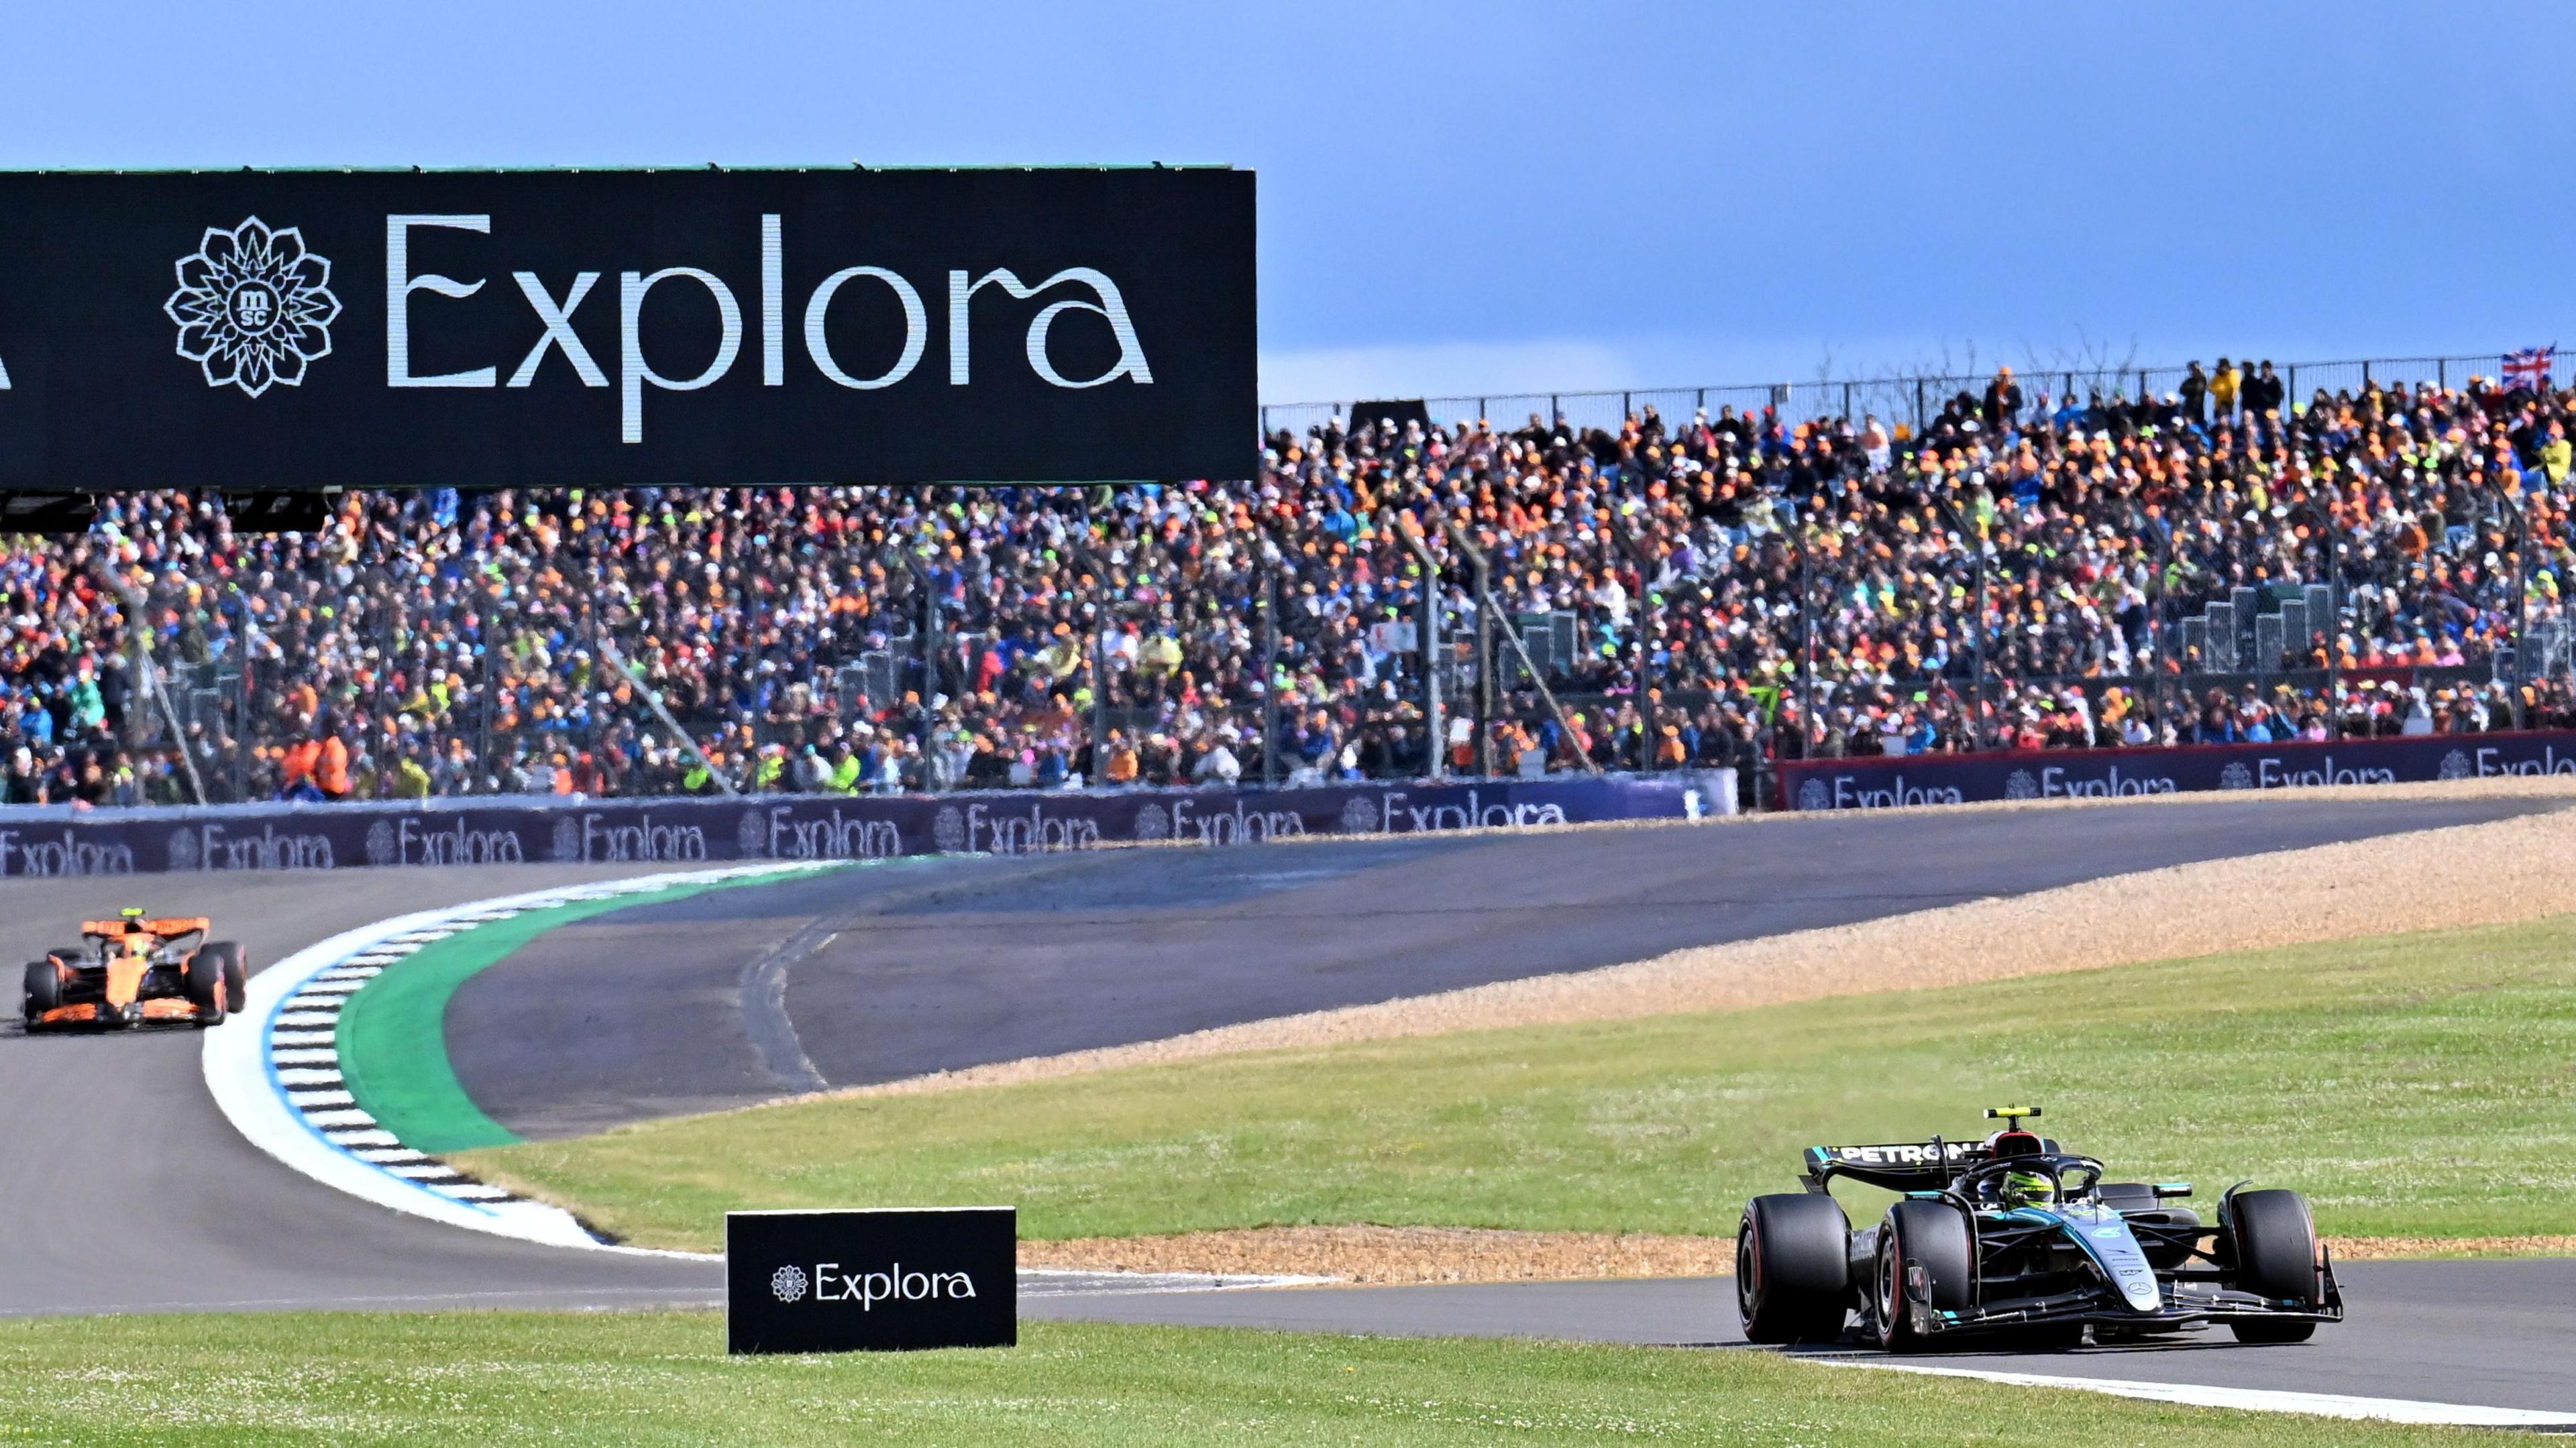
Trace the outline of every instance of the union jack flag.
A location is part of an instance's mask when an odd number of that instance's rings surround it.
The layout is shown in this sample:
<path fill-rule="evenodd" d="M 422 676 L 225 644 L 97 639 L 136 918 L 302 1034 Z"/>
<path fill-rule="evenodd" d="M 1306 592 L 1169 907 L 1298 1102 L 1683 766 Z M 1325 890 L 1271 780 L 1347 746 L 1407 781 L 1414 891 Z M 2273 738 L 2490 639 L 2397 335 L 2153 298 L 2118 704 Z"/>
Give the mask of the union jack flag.
<path fill-rule="evenodd" d="M 2509 386 L 2527 387 L 2535 391 L 2546 391 L 2550 387 L 2555 348 L 2554 344 L 2548 347 L 2522 349 L 2506 354 L 2502 360 L 2503 377 Z"/>

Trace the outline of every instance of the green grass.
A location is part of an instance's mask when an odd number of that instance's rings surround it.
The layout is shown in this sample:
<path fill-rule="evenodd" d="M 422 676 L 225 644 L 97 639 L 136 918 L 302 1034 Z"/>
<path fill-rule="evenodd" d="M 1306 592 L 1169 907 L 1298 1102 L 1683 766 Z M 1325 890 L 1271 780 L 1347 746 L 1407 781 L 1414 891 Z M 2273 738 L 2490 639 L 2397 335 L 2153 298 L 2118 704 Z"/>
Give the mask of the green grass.
<path fill-rule="evenodd" d="M 140 1317 L 0 1321 L 0 1444 L 308 1445 L 335 1448 L 380 1444 L 634 1448 L 734 1443 L 769 1448 L 862 1443 L 1532 1445 L 1604 1442 L 1927 1445 L 2060 1443 L 2267 1448 L 2494 1442 L 2490 1435 L 2144 1404 L 2081 1393 L 1823 1367 L 1764 1354 L 1483 1341 L 1358 1339 L 1201 1329 L 1032 1324 L 1017 1350 L 727 1360 L 720 1319 L 708 1314 L 454 1314 Z"/>
<path fill-rule="evenodd" d="M 2040 1101 L 2051 1132 L 2130 1179 L 2195 1179 L 2205 1200 L 2241 1177 L 2305 1190 L 2327 1233 L 2463 1237 L 2576 1231 L 2576 916 L 2529 925 L 2308 947 L 1930 991 L 1834 999 L 1733 1013 L 1504 1031 L 1263 1055 L 931 1096 L 814 1102 L 645 1124 L 570 1143 L 534 1144 L 468 1154 L 470 1168 L 537 1188 L 612 1231 L 649 1244 L 713 1248 L 724 1209 L 1017 1202 L 1028 1238 L 1136 1234 L 1238 1226 L 1356 1222 L 1730 1235 L 1747 1195 L 1789 1188 L 1802 1144 L 1978 1133 L 1982 1105 Z"/>

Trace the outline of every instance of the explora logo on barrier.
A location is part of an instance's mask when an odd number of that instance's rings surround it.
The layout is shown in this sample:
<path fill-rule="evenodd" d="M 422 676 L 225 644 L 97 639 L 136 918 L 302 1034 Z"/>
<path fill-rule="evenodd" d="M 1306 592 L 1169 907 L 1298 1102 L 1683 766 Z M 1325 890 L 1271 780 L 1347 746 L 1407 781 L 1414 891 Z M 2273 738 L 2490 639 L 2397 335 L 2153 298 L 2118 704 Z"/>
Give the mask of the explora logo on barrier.
<path fill-rule="evenodd" d="M 1305 834 L 1303 819 L 1294 811 L 1247 810 L 1239 797 L 1229 802 L 1231 807 L 1192 814 L 1193 805 L 1201 803 L 1185 796 L 1172 802 L 1168 832 L 1188 838 L 1193 834 L 1199 843 L 1214 845 L 1237 844 Z M 1140 809 L 1138 838 L 1148 838 L 1144 814 Z"/>
<path fill-rule="evenodd" d="M 978 1297 L 969 1273 L 905 1271 L 898 1260 L 885 1271 L 842 1275 L 838 1262 L 816 1262 L 810 1275 L 796 1264 L 779 1267 L 770 1278 L 772 1295 L 783 1304 L 794 1304 L 807 1299 L 809 1288 L 813 1302 L 857 1302 L 864 1313 L 881 1301 L 970 1300 Z"/>
<path fill-rule="evenodd" d="M 1411 805 L 1408 792 L 1382 790 L 1374 803 L 1357 796 L 1343 809 L 1342 822 L 1346 833 L 1432 832 L 1480 827 L 1551 826 L 1569 822 L 1560 804 L 1486 802 L 1475 788 L 1469 788 L 1463 804 Z"/>
<path fill-rule="evenodd" d="M 627 823 L 602 823 L 616 817 L 586 810 L 577 817 L 557 819 L 550 846 L 550 858 L 560 862 L 612 862 L 705 861 L 708 857 L 704 831 L 696 825 L 656 825 L 650 813 L 640 814 Z"/>
<path fill-rule="evenodd" d="M 329 869 L 337 867 L 332 844 L 328 835 L 281 832 L 264 823 L 257 834 L 236 833 L 223 824 L 182 825 L 169 835 L 166 847 L 168 866 L 171 871 L 280 870 Z"/>
<path fill-rule="evenodd" d="M 2538 758 L 2528 758 L 2517 761 L 2503 758 L 2505 751 L 2491 746 L 2480 746 L 2476 752 L 2475 771 L 2480 778 L 2495 775 L 2533 776 L 2564 774 L 2576 774 L 2576 756 L 2559 757 L 2552 746 L 2544 745 Z"/>
<path fill-rule="evenodd" d="M 1025 816 L 993 810 L 978 801 L 961 810 L 954 806 L 942 806 L 933 822 L 933 842 L 942 852 L 962 851 L 1006 855 L 1088 849 L 1098 846 L 1100 835 L 1098 821 L 1074 816 L 1048 816 L 1040 803 L 1032 801 Z"/>
<path fill-rule="evenodd" d="M 1800 789 L 1799 809 L 1866 809 L 1963 802 L 1963 795 L 1958 788 L 1912 783 L 1900 772 L 1883 788 L 1869 788 L 1851 775 L 1835 774 L 1826 788 L 1817 788 L 1825 782 L 1812 779 Z"/>
<path fill-rule="evenodd" d="M 1050 298 L 1027 323 L 1023 355 L 1034 374 L 1054 388 L 1089 389 L 1121 379 L 1148 386 L 1155 378 L 1116 281 L 1095 268 L 1073 265 L 1030 285 L 1008 268 L 948 271 L 945 314 L 948 385 L 969 386 L 973 375 L 970 320 L 977 295 L 989 287 L 1021 302 Z M 615 357 L 622 443 L 643 442 L 645 388 L 682 392 L 705 389 L 732 372 L 746 341 L 744 309 L 732 284 L 700 266 L 671 266 L 650 272 L 620 271 L 614 288 L 618 349 Z M 463 299 L 480 293 L 490 279 L 463 281 L 410 269 L 409 246 L 414 229 L 443 229 L 492 234 L 492 216 L 488 214 L 395 214 L 386 216 L 387 386 L 394 388 L 524 388 L 532 386 L 550 354 L 558 354 L 585 388 L 610 388 L 610 374 L 575 331 L 572 319 L 603 281 L 602 271 L 576 271 L 560 295 L 533 270 L 510 273 L 543 330 L 504 381 L 497 365 L 425 376 L 413 372 L 413 295 Z M 837 386 L 862 391 L 892 387 L 913 375 L 928 349 L 930 313 L 913 281 L 883 266 L 853 265 L 830 273 L 805 296 L 800 321 L 804 357 L 817 373 Z M 715 353 L 694 373 L 666 376 L 645 356 L 640 327 L 645 300 L 657 287 L 693 287 L 714 309 L 721 329 Z M 887 370 L 872 376 L 852 375 L 832 349 L 826 326 L 836 296 L 859 283 L 890 291 L 905 318 L 900 353 Z M 785 386 L 789 353 L 783 216 L 770 212 L 760 217 L 761 255 L 757 317 L 762 385 Z M 1048 353 L 1051 328 L 1068 311 L 1102 317 L 1118 348 L 1118 360 L 1097 376 L 1076 379 L 1061 374 Z"/>
<path fill-rule="evenodd" d="M 364 844 L 367 861 L 372 866 L 402 865 L 439 866 L 525 862 L 519 835 L 511 829 L 469 830 L 462 815 L 454 816 L 446 826 L 428 826 L 407 815 L 395 820 L 378 820 L 370 825 Z"/>
<path fill-rule="evenodd" d="M 2051 765 L 2042 769 L 2037 783 L 2036 798 L 2107 798 L 2179 792 L 2177 783 L 2170 776 L 2125 774 L 2115 763 L 2099 776 L 2081 777 L 2063 767 Z M 2007 797 L 2014 797 L 2008 787 Z"/>
<path fill-rule="evenodd" d="M 737 828 L 737 844 L 745 858 L 773 858 L 785 860 L 839 860 L 884 858 L 904 853 L 899 827 L 889 821 L 846 816 L 836 806 L 825 816 L 799 818 L 793 806 L 780 805 L 744 814 Z"/>
<path fill-rule="evenodd" d="M 2395 782 L 2397 777 L 2393 769 L 2385 767 L 2348 766 L 2338 767 L 2332 754 L 2327 754 L 2317 767 L 2302 769 L 2286 767 L 2285 761 L 2277 757 L 2267 756 L 2259 758 L 2255 775 L 2255 784 L 2264 790 L 2346 784 L 2382 784 Z"/>
<path fill-rule="evenodd" d="M 67 827 L 58 841 L 23 835 L 17 830 L 0 830 L 0 876 L 65 877 L 133 874 L 135 869 L 132 848 L 122 844 L 99 844 L 81 840 Z"/>

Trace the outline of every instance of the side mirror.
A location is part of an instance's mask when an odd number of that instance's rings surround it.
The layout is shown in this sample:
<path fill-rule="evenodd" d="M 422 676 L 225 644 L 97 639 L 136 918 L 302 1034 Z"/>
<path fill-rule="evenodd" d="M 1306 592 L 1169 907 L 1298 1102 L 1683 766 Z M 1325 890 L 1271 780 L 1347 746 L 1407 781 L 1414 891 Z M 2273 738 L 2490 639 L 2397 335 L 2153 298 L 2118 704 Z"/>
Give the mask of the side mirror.
<path fill-rule="evenodd" d="M 2188 1182 L 2162 1182 L 2153 1184 L 2152 1190 L 2155 1197 L 2160 1200 L 2186 1198 L 2193 1194 L 2193 1185 Z"/>

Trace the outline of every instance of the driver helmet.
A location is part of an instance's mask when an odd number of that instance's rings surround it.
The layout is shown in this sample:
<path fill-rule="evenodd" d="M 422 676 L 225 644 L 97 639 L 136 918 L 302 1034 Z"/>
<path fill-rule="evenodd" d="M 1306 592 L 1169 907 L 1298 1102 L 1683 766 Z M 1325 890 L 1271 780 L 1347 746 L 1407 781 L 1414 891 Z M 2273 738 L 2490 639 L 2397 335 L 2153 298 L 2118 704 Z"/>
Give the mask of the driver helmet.
<path fill-rule="evenodd" d="M 2044 1171 L 2030 1170 L 2016 1170 L 2006 1173 L 2000 1193 L 2007 1204 L 2017 1206 L 2054 1204 L 2059 1194 L 2055 1178 Z"/>

